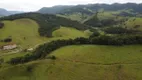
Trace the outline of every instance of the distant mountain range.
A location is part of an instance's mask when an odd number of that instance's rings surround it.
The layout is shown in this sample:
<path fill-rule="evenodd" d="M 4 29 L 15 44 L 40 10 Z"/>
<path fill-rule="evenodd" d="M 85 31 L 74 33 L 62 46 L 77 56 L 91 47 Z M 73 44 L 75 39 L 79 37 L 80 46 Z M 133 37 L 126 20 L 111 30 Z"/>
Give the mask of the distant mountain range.
<path fill-rule="evenodd" d="M 130 9 L 135 12 L 142 13 L 142 3 L 140 4 L 133 3 L 129 3 L 123 4 L 115 3 L 110 5 L 108 4 L 92 4 L 84 5 L 70 6 L 62 6 L 64 5 L 60 6 L 49 7 L 45 7 L 41 9 L 38 11 L 37 12 L 46 14 L 45 13 L 57 14 L 55 13 L 66 14 L 70 14 L 68 13 L 72 14 L 71 13 L 79 12 L 87 14 L 90 14 L 101 9 L 103 9 L 105 11 L 115 11 L 122 10 L 126 9 L 126 10 Z"/>
<path fill-rule="evenodd" d="M 6 9 L 0 8 L 0 16 L 6 16 L 14 14 L 23 13 L 22 11 L 7 11 Z"/>
<path fill-rule="evenodd" d="M 42 13 L 46 14 L 44 13 L 54 14 L 58 13 L 65 9 L 68 9 L 73 7 L 75 6 L 70 6 L 66 5 L 68 6 L 62 5 L 57 5 L 59 6 L 48 7 L 44 7 L 42 8 L 38 11 L 37 12 Z"/>
<path fill-rule="evenodd" d="M 126 10 L 131 10 L 136 13 L 142 13 L 142 3 L 140 4 L 132 3 L 118 4 L 120 3 L 116 3 L 112 4 L 95 4 L 79 5 L 74 6 L 76 5 L 61 5 L 50 7 L 44 7 L 37 11 L 36 12 L 45 14 L 49 13 L 47 14 L 66 14 L 79 13 L 86 14 L 88 15 L 93 14 L 97 11 L 102 10 L 107 11 L 111 11 Z M 25 12 L 15 11 L 10 11 L 0 8 L 0 16 L 6 16 L 14 14 L 23 13 Z"/>

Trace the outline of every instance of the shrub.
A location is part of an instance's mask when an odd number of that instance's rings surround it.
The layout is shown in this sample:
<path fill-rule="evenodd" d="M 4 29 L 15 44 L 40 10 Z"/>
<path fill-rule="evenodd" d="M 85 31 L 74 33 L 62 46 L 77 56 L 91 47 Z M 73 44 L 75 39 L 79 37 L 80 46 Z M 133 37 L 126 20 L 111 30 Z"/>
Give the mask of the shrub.
<path fill-rule="evenodd" d="M 12 40 L 12 38 L 6 38 L 2 41 L 7 42 L 11 42 Z"/>
<path fill-rule="evenodd" d="M 94 31 L 92 35 L 91 34 L 90 38 L 99 36 L 101 34 L 97 31 Z"/>
<path fill-rule="evenodd" d="M 48 56 L 47 59 L 57 60 L 55 59 L 57 59 L 56 56 L 52 55 L 53 56 Z"/>
<path fill-rule="evenodd" d="M 1 23 L 0 21 L 0 29 L 4 27 L 4 23 Z"/>
<path fill-rule="evenodd" d="M 29 72 L 32 72 L 33 68 L 33 66 L 28 66 L 26 70 Z"/>
<path fill-rule="evenodd" d="M 1 64 L 5 61 L 4 60 L 2 57 L 0 60 L 0 64 Z"/>

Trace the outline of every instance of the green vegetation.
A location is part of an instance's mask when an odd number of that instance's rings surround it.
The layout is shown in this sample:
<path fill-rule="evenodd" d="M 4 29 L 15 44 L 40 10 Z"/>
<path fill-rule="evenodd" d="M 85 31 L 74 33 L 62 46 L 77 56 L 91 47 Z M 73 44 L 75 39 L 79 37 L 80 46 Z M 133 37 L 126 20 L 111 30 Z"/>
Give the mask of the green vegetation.
<path fill-rule="evenodd" d="M 123 4 L 119 4 L 105 5 L 105 4 L 69 6 L 65 8 L 61 6 L 50 8 L 46 11 L 47 8 L 40 9 L 41 13 L 46 13 L 50 11 L 56 15 L 49 14 L 31 13 L 26 13 L 14 15 L 9 16 L 0 18 L 0 45 L 3 45 L 11 43 L 16 43 L 18 46 L 18 48 L 11 50 L 0 50 L 0 80 L 48 80 L 46 79 L 53 80 L 113 80 L 141 80 L 142 68 L 142 55 L 141 57 L 142 50 L 142 37 L 141 33 L 142 29 L 141 8 L 141 3 L 140 5 L 129 3 L 124 5 Z"/>
<path fill-rule="evenodd" d="M 12 54 L 8 54 L 0 57 L 0 58 L 4 59 L 5 62 L 7 62 L 12 58 L 19 57 L 23 56 L 27 54 L 32 54 L 29 52 L 17 52 L 19 53 Z"/>
<path fill-rule="evenodd" d="M 53 55 L 60 59 L 68 59 L 72 60 L 86 62 L 90 62 L 91 64 L 91 62 L 103 64 L 109 64 L 114 63 L 118 64 L 120 63 L 124 64 L 122 63 L 127 63 L 140 62 L 142 59 L 140 58 L 142 47 L 141 45 L 137 45 L 123 46 L 108 46 L 92 45 L 83 45 L 79 46 L 69 46 L 61 48 L 52 52 L 50 55 Z M 135 48 L 135 49 L 132 48 L 136 47 Z M 125 62 L 126 61 L 128 62 Z"/>
<path fill-rule="evenodd" d="M 84 22 L 84 24 L 94 27 L 98 27 L 102 26 L 102 25 L 98 17 L 98 13 L 96 13 L 93 17 L 88 20 Z"/>
<path fill-rule="evenodd" d="M 77 21 L 82 22 L 90 16 L 86 14 L 82 14 L 78 12 L 79 13 L 66 14 L 60 14 L 56 15 L 58 16 L 66 18 Z"/>
<path fill-rule="evenodd" d="M 84 37 L 74 39 L 73 41 L 73 39 L 65 40 L 61 40 L 51 41 L 50 43 L 46 43 L 42 45 L 41 45 L 37 48 L 36 49 L 33 53 L 34 54 L 26 55 L 23 57 L 19 57 L 13 58 L 7 63 L 12 64 L 20 64 L 35 60 L 42 59 L 43 59 L 53 51 L 59 48 L 70 45 L 78 45 L 91 44 L 106 45 L 114 45 L 118 46 L 127 45 L 138 44 L 142 44 L 142 36 L 140 35 L 125 35 L 109 36 L 103 35 L 99 36 L 98 34 L 96 37 L 96 34 L 92 34 L 94 35 L 90 36 L 90 38 L 86 39 L 88 38 L 82 38 Z"/>
<path fill-rule="evenodd" d="M 36 61 L 25 64 L 13 66 L 10 66 L 6 65 L 1 67 L 0 70 L 0 78 L 4 80 L 48 80 L 46 79 L 53 80 L 98 80 L 102 80 L 106 79 L 111 80 L 141 80 L 142 78 L 141 76 L 142 72 L 141 66 L 142 68 L 141 61 L 142 61 L 141 50 L 142 50 L 140 45 L 120 46 L 119 47 L 115 46 L 109 46 L 87 45 L 84 45 L 80 46 L 70 46 L 64 47 L 53 52 L 50 54 L 56 56 L 57 59 L 55 60 L 48 60 L 50 59 L 40 60 Z M 14 71 L 14 75 L 13 73 Z"/>
<path fill-rule="evenodd" d="M 88 36 L 86 31 L 86 34 L 84 31 L 80 31 L 76 29 L 67 27 L 60 27 L 60 29 L 55 30 L 52 34 L 53 37 L 66 37 L 70 38 L 83 37 L 88 37 L 89 35 Z M 89 33 L 89 32 L 88 31 L 88 33 Z"/>
<path fill-rule="evenodd" d="M 10 36 L 12 38 L 12 42 L 17 44 L 18 46 L 19 44 L 22 49 L 29 48 L 36 46 L 36 45 L 44 42 L 48 39 L 47 38 L 41 37 L 38 32 L 38 28 L 39 28 L 38 24 L 34 21 L 30 19 L 24 18 L 26 19 L 22 18 L 24 19 L 19 19 L 12 21 L 3 21 L 4 25 L 5 24 L 3 28 L 1 29 L 0 30 L 0 40 L 2 40 Z M 2 42 L 0 42 L 0 44 L 6 44 L 8 43 Z"/>
<path fill-rule="evenodd" d="M 125 27 L 127 27 L 129 29 L 141 30 L 142 32 L 142 18 L 137 18 L 133 17 L 131 18 L 127 21 L 125 23 Z"/>
<path fill-rule="evenodd" d="M 109 34 L 135 34 L 141 31 L 138 30 L 128 29 L 127 28 L 119 27 L 107 27 L 109 28 L 104 29 L 105 32 Z"/>
<path fill-rule="evenodd" d="M 24 13 L 22 14 L 13 15 L 6 17 L 4 17 L 0 18 L 0 21 L 7 20 L 12 20 L 24 18 L 29 18 L 34 20 L 38 23 L 40 27 L 39 27 L 38 31 L 41 36 L 52 37 L 52 32 L 57 29 L 61 27 L 59 26 L 71 27 L 75 28 L 79 30 L 85 30 L 89 28 L 89 27 L 85 25 L 75 21 L 72 21 L 68 19 L 61 17 L 49 14 L 45 14 L 33 13 Z"/>
<path fill-rule="evenodd" d="M 4 27 L 4 23 L 0 22 L 0 29 Z"/>

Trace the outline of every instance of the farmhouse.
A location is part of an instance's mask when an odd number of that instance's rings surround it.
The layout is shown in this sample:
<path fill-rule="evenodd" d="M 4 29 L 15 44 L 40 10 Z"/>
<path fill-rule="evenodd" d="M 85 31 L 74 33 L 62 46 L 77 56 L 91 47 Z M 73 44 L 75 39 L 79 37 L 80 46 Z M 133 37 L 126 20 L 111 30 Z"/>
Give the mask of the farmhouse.
<path fill-rule="evenodd" d="M 2 46 L 2 50 L 9 50 L 17 48 L 17 45 L 13 43 L 9 44 Z"/>

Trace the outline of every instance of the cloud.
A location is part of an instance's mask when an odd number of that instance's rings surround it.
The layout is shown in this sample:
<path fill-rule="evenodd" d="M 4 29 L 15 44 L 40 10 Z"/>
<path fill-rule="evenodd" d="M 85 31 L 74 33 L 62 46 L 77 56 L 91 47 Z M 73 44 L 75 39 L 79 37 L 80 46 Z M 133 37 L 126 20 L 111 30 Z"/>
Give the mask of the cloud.
<path fill-rule="evenodd" d="M 72 5 L 83 4 L 98 3 L 109 3 L 109 4 L 118 2 L 120 3 L 133 2 L 138 3 L 142 3 L 142 0 L 1 0 L 0 3 L 0 8 L 4 8 L 9 10 L 13 10 L 28 11 L 35 11 L 41 8 L 42 7 L 50 7 L 56 5 Z"/>

